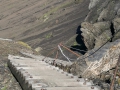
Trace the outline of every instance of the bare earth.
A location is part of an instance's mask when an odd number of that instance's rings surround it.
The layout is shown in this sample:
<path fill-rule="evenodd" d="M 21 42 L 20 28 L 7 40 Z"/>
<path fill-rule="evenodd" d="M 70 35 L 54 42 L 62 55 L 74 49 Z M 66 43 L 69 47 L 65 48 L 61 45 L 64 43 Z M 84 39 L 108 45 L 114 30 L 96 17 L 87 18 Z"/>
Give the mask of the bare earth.
<path fill-rule="evenodd" d="M 66 43 L 67 41 L 71 40 L 76 33 L 76 31 L 78 27 L 84 19 L 86 16 L 89 10 L 88 9 L 89 0 L 0 0 L 0 38 L 9 38 L 15 40 L 21 40 L 27 43 L 33 47 L 34 48 L 41 47 L 44 49 L 49 49 L 54 47 L 59 43 L 62 41 Z M 14 78 L 7 67 L 7 58 L 8 54 L 19 54 L 19 50 L 22 49 L 15 46 L 14 47 L 14 43 L 10 44 L 9 42 L 1 42 L 0 40 L 0 90 L 21 90 L 20 86 L 19 85 Z M 47 51 L 42 53 L 44 53 L 49 52 L 46 50 Z"/>
<path fill-rule="evenodd" d="M 7 60 L 8 54 L 17 55 L 21 55 L 19 56 L 23 55 L 18 51 L 23 50 L 27 50 L 31 52 L 33 51 L 35 53 L 32 49 L 28 48 L 22 44 L 19 43 L 14 41 L 8 41 L 0 40 L 0 90 L 22 90 L 20 86 L 19 85 L 19 84 L 11 73 L 8 67 L 7 63 L 8 59 Z"/>
<path fill-rule="evenodd" d="M 52 0 L 11 0 L 13 1 L 5 0 L 0 0 L 0 37 L 5 38 L 10 38 L 16 40 L 21 40 L 26 42 L 34 48 L 41 47 L 45 49 L 51 48 L 55 46 L 62 41 L 66 43 L 69 40 L 76 34 L 76 31 L 78 27 L 84 19 L 86 16 L 89 10 L 88 9 L 89 0 L 58 0 L 60 1 Z"/>

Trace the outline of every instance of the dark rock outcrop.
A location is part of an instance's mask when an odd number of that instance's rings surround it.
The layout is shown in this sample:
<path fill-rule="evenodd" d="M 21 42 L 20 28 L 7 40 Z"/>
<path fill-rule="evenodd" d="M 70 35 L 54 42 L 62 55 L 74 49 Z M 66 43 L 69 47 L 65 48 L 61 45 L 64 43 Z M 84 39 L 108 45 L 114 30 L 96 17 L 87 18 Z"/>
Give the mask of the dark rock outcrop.
<path fill-rule="evenodd" d="M 84 37 L 84 41 L 86 46 L 88 49 L 89 50 L 95 48 L 93 47 L 98 47 L 102 45 L 104 43 L 113 36 L 111 35 L 110 30 L 110 22 L 99 22 L 92 24 L 88 22 L 83 22 L 81 25 L 82 36 Z"/>
<path fill-rule="evenodd" d="M 84 77 L 93 77 L 101 74 L 102 73 L 107 71 L 115 67 L 118 57 L 120 53 L 120 0 L 90 0 L 89 9 L 90 11 L 84 21 L 81 25 L 80 31 L 82 32 L 81 34 L 86 47 L 87 47 L 88 51 L 86 54 L 79 58 L 77 62 L 74 63 L 70 71 L 77 75 Z"/>
<path fill-rule="evenodd" d="M 89 7 L 90 11 L 85 19 L 85 22 L 82 23 L 81 26 L 82 35 L 84 39 L 85 44 L 88 49 L 89 50 L 94 48 L 99 47 L 105 43 L 105 42 L 109 41 L 113 41 L 119 38 L 120 38 L 119 34 L 120 24 L 120 19 L 119 15 L 120 9 L 119 11 L 120 7 L 120 0 L 104 0 L 106 1 L 102 0 L 91 0 L 90 5 L 89 3 Z"/>

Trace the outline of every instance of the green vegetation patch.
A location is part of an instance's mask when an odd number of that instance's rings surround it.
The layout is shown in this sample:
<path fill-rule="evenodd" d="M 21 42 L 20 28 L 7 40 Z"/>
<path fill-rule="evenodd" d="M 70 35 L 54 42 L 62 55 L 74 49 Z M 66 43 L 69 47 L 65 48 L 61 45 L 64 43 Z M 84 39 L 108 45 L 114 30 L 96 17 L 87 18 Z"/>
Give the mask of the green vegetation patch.
<path fill-rule="evenodd" d="M 68 6 L 73 4 L 73 1 L 69 1 L 69 2 L 64 3 L 60 5 L 53 8 L 46 13 L 44 14 L 42 18 L 44 19 L 44 23 L 48 18 L 49 20 L 49 15 L 55 12 L 61 8 L 64 8 Z"/>
<path fill-rule="evenodd" d="M 6 86 L 1 89 L 2 90 L 7 90 L 7 87 Z"/>
<path fill-rule="evenodd" d="M 53 33 L 52 32 L 45 35 L 46 40 L 47 39 L 48 39 L 52 37 L 53 37 Z"/>
<path fill-rule="evenodd" d="M 31 48 L 27 43 L 20 41 L 17 42 L 17 43 L 29 49 L 31 49 Z"/>

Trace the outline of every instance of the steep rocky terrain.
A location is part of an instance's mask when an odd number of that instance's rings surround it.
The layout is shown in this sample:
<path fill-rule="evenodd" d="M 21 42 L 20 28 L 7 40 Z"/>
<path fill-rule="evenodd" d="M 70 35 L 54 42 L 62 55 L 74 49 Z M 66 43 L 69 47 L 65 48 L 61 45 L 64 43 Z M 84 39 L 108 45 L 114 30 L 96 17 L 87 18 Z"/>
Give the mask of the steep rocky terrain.
<path fill-rule="evenodd" d="M 89 5 L 89 9 L 90 11 L 84 21 L 81 25 L 82 36 L 84 37 L 84 41 L 86 46 L 88 49 L 89 50 L 94 48 L 98 48 L 99 47 L 109 40 L 110 41 L 114 41 L 120 38 L 120 0 L 105 0 L 107 1 L 101 0 L 91 0 L 90 4 Z"/>
<path fill-rule="evenodd" d="M 86 68 L 87 64 L 90 61 L 99 61 L 102 59 L 100 58 L 101 56 L 103 57 L 106 55 L 104 54 L 103 54 L 106 50 L 112 48 L 114 44 L 114 40 L 115 41 L 118 39 L 120 39 L 120 7 L 120 0 L 105 0 L 107 1 L 101 0 L 90 0 L 89 9 L 90 10 L 84 21 L 84 22 L 81 23 L 80 31 L 79 35 L 80 34 L 83 40 L 86 47 L 87 47 L 88 51 L 85 55 L 85 58 L 87 55 L 87 58 L 82 59 L 82 57 L 74 64 L 78 64 L 77 65 L 74 67 L 79 68 L 76 72 L 75 70 L 76 73 L 80 71 L 81 70 L 79 70 L 81 66 L 79 64 L 83 64 L 84 68 Z M 112 57 L 108 55 L 109 58 L 114 58 L 114 60 L 120 54 L 119 51 L 116 50 L 117 52 L 117 56 L 115 56 L 116 54 L 115 52 Z M 81 62 L 81 58 L 82 60 L 84 63 Z M 81 73 L 84 71 L 83 69 Z M 112 46 L 110 45 L 113 44 Z M 103 47 L 105 46 L 106 48 Z M 106 45 L 107 43 L 107 47 Z M 119 46 L 118 49 L 119 50 Z M 102 49 L 104 50 L 101 50 Z"/>
<path fill-rule="evenodd" d="M 78 58 L 78 62 L 77 60 L 70 68 L 71 68 L 71 72 L 77 75 L 81 76 L 86 69 L 87 69 L 90 64 L 92 60 L 97 62 L 101 61 L 102 63 L 99 68 L 93 70 L 92 75 L 91 72 L 83 76 L 89 77 L 93 77 L 93 71 L 95 74 L 98 70 L 99 71 L 97 75 L 99 75 L 93 78 L 97 78 L 96 81 L 101 81 L 101 83 L 106 82 L 110 82 L 106 84 L 110 84 L 112 76 L 114 69 L 116 63 L 113 64 L 108 68 L 112 70 L 105 70 L 107 71 L 101 73 L 101 66 L 103 69 L 103 66 L 111 60 L 113 54 L 113 57 L 118 57 L 119 53 L 119 48 L 120 50 L 119 44 L 116 40 L 120 38 L 120 0 L 65 0 L 33 0 L 11 0 L 13 1 L 7 0 L 0 0 L 0 37 L 4 38 L 8 38 L 18 41 L 16 40 L 21 40 L 27 43 L 33 48 L 38 51 L 42 49 L 41 54 L 45 55 L 55 47 L 61 42 L 62 42 L 69 47 L 70 46 L 80 49 L 89 50 L 84 56 Z M 6 60 L 4 63 L 7 61 L 6 58 L 2 57 L 10 53 L 15 54 L 12 52 L 19 54 L 18 50 L 24 48 L 22 47 L 17 47 L 15 42 L 12 42 L 12 44 L 3 41 L 1 44 L 2 45 L 0 50 L 1 58 L 2 60 Z M 105 56 L 106 54 L 110 57 L 105 60 L 107 62 L 104 62 Z M 30 50 L 30 47 L 22 42 L 18 43 L 27 46 Z M 3 83 L 1 86 L 3 89 L 7 87 Z M 113 50 L 113 53 L 107 53 Z M 120 76 L 118 72 L 118 76 L 119 78 L 120 80 Z M 107 43 L 106 47 L 103 45 Z M 16 46 L 16 49 L 12 48 Z M 98 65 L 99 63 L 95 64 L 93 65 Z M 94 54 L 97 50 L 98 52 Z M 9 47 L 9 49 L 5 49 L 8 48 Z M 99 84 L 99 82 L 96 83 Z M 103 75 L 104 77 L 101 76 Z M 119 84 L 119 80 L 118 83 Z"/>
<path fill-rule="evenodd" d="M 104 84 L 103 86 L 104 88 L 106 90 L 110 90 L 110 83 L 112 82 L 113 76 L 113 72 L 115 71 L 115 67 L 118 60 L 118 58 L 120 54 L 120 14 L 120 0 L 90 0 L 89 8 L 89 12 L 84 21 L 84 22 L 81 23 L 80 29 L 80 33 L 79 33 L 83 40 L 86 47 L 87 47 L 88 51 L 85 55 L 79 58 L 73 65 L 71 69 L 71 72 L 77 75 L 84 77 L 90 78 L 94 78 L 95 82 L 100 85 L 102 83 Z M 116 88 L 116 90 L 118 90 L 120 84 L 119 80 L 120 78 L 119 74 L 117 74 L 116 79 L 114 85 Z M 118 73 L 119 73 L 120 65 L 119 65 L 117 73 Z M 105 84 L 106 85 L 105 87 L 104 86 Z M 106 89 L 105 88 L 106 87 Z"/>

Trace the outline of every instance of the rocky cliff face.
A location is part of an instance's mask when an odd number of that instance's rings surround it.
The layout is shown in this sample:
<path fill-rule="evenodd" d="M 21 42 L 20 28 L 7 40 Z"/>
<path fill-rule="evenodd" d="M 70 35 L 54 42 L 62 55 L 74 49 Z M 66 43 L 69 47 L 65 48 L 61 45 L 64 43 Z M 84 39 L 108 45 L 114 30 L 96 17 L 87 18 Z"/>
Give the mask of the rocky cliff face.
<path fill-rule="evenodd" d="M 90 11 L 84 21 L 81 25 L 82 36 L 83 36 L 85 44 L 88 49 L 89 50 L 94 48 L 98 48 L 99 47 L 109 40 L 110 41 L 114 41 L 119 38 L 120 38 L 120 30 L 119 32 L 120 26 L 120 0 L 104 0 L 106 1 L 102 0 L 90 0 L 89 9 Z"/>
<path fill-rule="evenodd" d="M 116 63 L 117 63 L 120 52 L 120 39 L 117 40 L 111 43 L 108 43 L 101 48 L 100 47 L 99 51 L 95 51 L 98 49 L 93 49 L 88 51 L 84 56 L 79 58 L 79 60 L 72 66 L 77 68 L 76 70 L 76 74 L 78 75 L 82 75 L 82 77 L 93 77 L 101 74 L 102 73 L 107 71 L 115 67 Z M 83 71 L 78 71 L 81 70 L 81 68 L 80 67 L 82 67 L 82 70 Z M 78 66 L 79 64 L 80 66 Z M 75 65 L 76 64 L 78 65 Z"/>
<path fill-rule="evenodd" d="M 86 47 L 87 47 L 88 51 L 85 55 L 79 58 L 73 65 L 71 69 L 71 72 L 80 76 L 82 75 L 84 77 L 93 77 L 101 74 L 102 73 L 107 71 L 115 67 L 118 57 L 120 53 L 120 15 L 120 0 L 90 0 L 89 8 L 89 12 L 84 21 L 85 22 L 82 22 L 80 30 L 82 32 L 81 35 L 82 37 Z"/>

